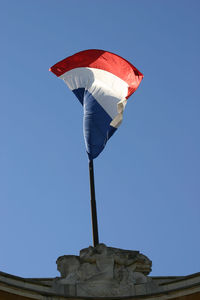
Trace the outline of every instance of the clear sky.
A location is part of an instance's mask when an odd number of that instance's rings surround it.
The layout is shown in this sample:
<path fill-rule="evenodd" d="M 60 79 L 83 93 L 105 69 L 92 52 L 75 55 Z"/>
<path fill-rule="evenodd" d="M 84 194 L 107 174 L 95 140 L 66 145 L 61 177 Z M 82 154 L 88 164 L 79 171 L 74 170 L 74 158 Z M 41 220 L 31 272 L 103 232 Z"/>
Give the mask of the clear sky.
<path fill-rule="evenodd" d="M 58 256 L 66 254 L 78 254 L 79 250 L 92 244 L 88 166 L 82 131 L 82 108 L 78 101 L 63 82 L 47 70 L 58 61 L 79 51 L 93 48 L 102 49 L 116 53 L 133 63 L 144 75 L 144 79 L 135 94 L 129 98 L 125 111 L 123 124 L 109 141 L 105 149 L 95 161 L 96 196 L 98 212 L 100 241 L 109 246 L 127 249 L 139 250 L 153 261 L 152 276 L 185 275 L 200 271 L 199 255 L 200 251 L 200 134 L 200 93 L 199 86 L 200 50 L 200 0 L 195 0 L 58 0 L 0 0 L 0 26 L 1 30 L 0 51 L 1 62 L 0 83 L 0 235 L 0 271 L 24 277 L 52 277 L 59 276 L 55 262 Z"/>

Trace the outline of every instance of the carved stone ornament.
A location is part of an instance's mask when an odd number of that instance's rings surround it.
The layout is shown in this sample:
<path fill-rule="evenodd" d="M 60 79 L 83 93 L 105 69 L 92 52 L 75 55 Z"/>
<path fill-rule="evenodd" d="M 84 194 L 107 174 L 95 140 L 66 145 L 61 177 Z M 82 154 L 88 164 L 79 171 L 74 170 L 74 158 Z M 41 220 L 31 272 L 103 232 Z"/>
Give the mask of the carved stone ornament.
<path fill-rule="evenodd" d="M 147 276 L 151 270 L 152 262 L 144 255 L 136 251 L 124 250 L 116 248 L 108 247 L 104 244 L 100 244 L 95 247 L 90 247 L 80 250 L 80 256 L 70 255 L 66 255 L 62 256 L 57 259 L 57 268 L 61 275 L 61 277 L 55 279 L 54 286 L 58 292 L 64 293 L 67 296 L 96 296 L 100 297 L 113 296 L 131 296 L 136 294 L 137 286 L 144 285 L 148 285 L 152 280 Z"/>

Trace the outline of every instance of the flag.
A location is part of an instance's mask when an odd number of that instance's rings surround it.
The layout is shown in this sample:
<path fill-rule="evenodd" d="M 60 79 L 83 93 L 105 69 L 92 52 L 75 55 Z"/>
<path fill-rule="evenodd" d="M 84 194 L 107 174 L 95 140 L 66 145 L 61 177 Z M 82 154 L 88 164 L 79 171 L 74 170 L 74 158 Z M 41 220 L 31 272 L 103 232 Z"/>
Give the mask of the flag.
<path fill-rule="evenodd" d="M 50 71 L 63 80 L 76 96 L 83 106 L 83 127 L 86 150 L 90 160 L 96 158 L 103 150 L 108 140 L 118 128 L 122 121 L 124 108 L 126 107 L 127 100 L 137 89 L 144 75 L 130 63 L 128 61 L 117 55 L 103 50 L 95 50 L 91 49 L 89 50 L 82 51 L 64 59 L 50 68 Z"/>

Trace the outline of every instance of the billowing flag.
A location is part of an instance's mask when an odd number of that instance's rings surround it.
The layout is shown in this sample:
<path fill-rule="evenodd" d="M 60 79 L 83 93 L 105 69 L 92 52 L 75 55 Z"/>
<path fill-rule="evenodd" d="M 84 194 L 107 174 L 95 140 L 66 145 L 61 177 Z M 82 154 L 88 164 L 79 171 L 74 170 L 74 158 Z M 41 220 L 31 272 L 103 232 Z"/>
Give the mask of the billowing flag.
<path fill-rule="evenodd" d="M 144 75 L 136 69 L 133 65 L 118 55 L 102 50 L 90 50 L 85 50 L 68 57 L 52 66 L 50 69 L 54 74 L 62 79 L 73 92 L 83 106 L 84 113 L 83 122 L 85 143 L 87 152 L 90 160 L 96 158 L 104 148 L 108 140 L 120 125 L 122 121 L 124 109 L 128 99 L 137 89 Z"/>

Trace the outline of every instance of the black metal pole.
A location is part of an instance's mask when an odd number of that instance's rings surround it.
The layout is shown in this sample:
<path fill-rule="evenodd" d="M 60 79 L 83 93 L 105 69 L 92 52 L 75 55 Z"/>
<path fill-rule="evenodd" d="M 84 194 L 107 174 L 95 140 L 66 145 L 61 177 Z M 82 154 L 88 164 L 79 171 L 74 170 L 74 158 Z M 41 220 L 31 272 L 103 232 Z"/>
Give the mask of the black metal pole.
<path fill-rule="evenodd" d="M 95 194 L 94 174 L 93 161 L 93 160 L 90 160 L 89 163 L 89 167 L 90 181 L 90 185 L 91 203 L 91 209 L 92 219 L 93 237 L 93 241 L 94 247 L 99 244 L 98 230 L 97 213 L 96 205 Z"/>

